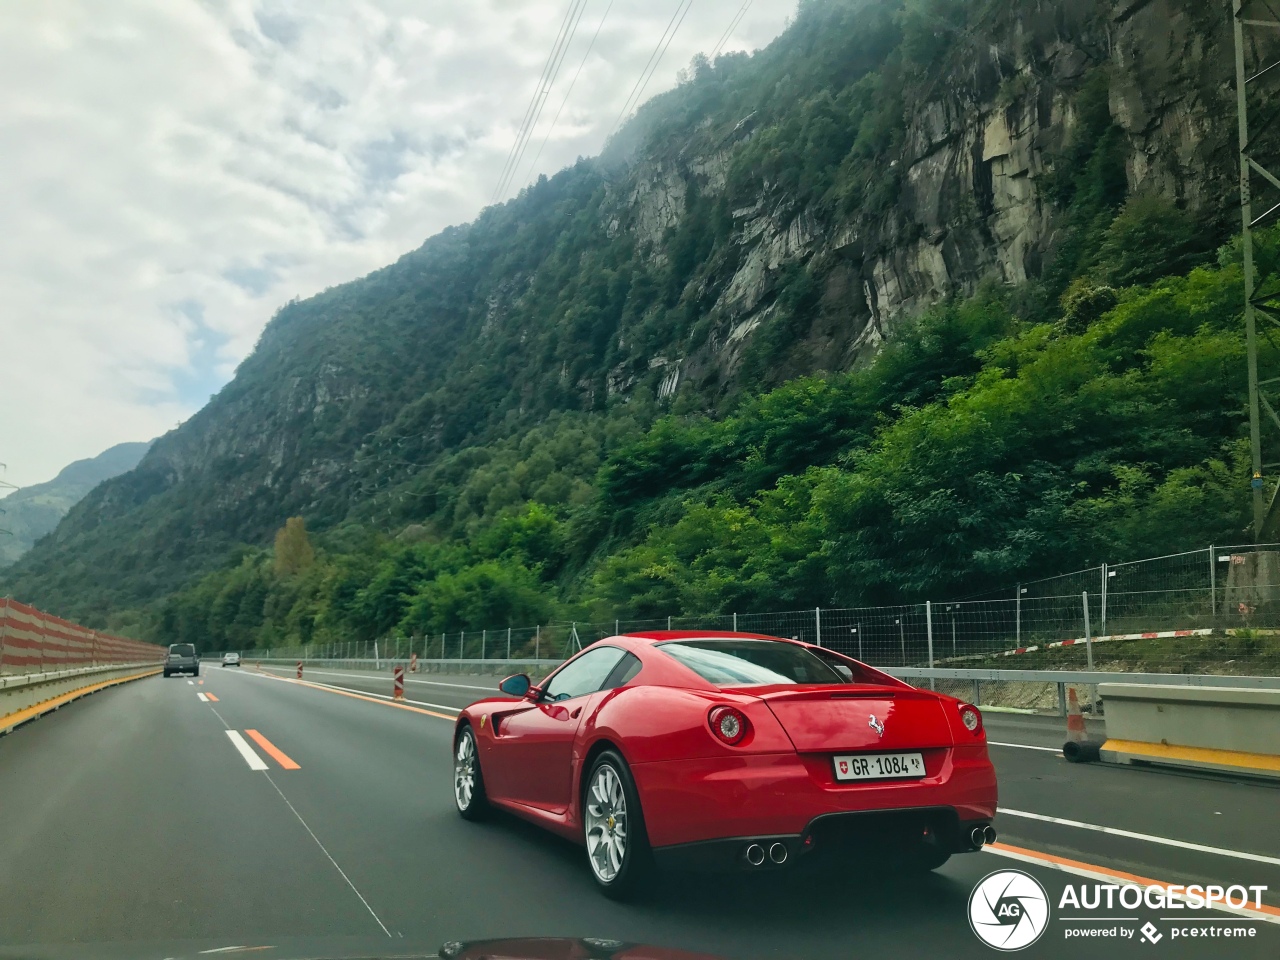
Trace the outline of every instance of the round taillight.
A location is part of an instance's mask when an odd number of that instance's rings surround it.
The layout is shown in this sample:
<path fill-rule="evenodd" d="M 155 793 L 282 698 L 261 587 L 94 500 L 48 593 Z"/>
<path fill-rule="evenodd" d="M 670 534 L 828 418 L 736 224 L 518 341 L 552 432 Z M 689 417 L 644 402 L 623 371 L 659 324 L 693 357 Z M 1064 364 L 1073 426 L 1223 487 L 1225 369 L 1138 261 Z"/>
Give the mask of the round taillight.
<path fill-rule="evenodd" d="M 739 743 L 747 733 L 747 724 L 746 717 L 734 707 L 720 706 L 713 709 L 709 715 L 709 720 L 712 731 L 719 739 L 727 744 L 732 745 Z"/>
<path fill-rule="evenodd" d="M 967 704 L 960 706 L 960 714 L 962 722 L 967 730 L 973 733 L 977 733 L 981 727 L 981 718 L 980 713 L 976 707 Z"/>

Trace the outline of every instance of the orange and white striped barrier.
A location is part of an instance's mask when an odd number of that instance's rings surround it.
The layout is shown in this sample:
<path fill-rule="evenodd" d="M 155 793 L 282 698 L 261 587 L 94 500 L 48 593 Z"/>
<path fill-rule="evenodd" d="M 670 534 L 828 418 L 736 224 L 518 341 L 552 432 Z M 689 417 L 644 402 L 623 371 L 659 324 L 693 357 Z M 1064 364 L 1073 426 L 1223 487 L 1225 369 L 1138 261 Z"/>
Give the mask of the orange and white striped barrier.
<path fill-rule="evenodd" d="M 1088 739 L 1083 715 L 1080 708 L 1075 687 L 1068 687 L 1067 734 L 1068 741 L 1082 742 Z"/>
<path fill-rule="evenodd" d="M 403 665 L 396 665 L 394 670 L 393 700 L 400 700 L 404 699 L 404 674 L 405 670 Z"/>

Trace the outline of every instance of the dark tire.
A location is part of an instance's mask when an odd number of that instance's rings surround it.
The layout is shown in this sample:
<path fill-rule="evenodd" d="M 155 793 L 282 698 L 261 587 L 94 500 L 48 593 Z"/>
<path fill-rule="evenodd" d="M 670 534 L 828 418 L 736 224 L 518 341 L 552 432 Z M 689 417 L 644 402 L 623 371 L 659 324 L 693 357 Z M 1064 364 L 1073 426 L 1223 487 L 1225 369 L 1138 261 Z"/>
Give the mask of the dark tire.
<path fill-rule="evenodd" d="M 479 761 L 478 749 L 474 734 L 469 725 L 464 725 L 458 732 L 454 745 L 454 787 L 455 803 L 461 818 L 472 821 L 482 819 L 487 813 L 489 808 Z"/>
<path fill-rule="evenodd" d="M 653 861 L 637 789 L 627 763 L 615 752 L 607 749 L 596 758 L 584 782 L 582 805 L 582 818 L 589 868 L 598 887 L 605 896 L 617 900 L 631 899 L 645 890 L 653 873 Z"/>
<path fill-rule="evenodd" d="M 192 676 L 194 677 L 198 677 L 199 675 L 199 670 L 197 669 L 193 671 Z"/>
<path fill-rule="evenodd" d="M 163 673 L 163 678 L 168 678 L 171 676 L 171 672 L 167 670 L 165 670 L 161 673 Z"/>

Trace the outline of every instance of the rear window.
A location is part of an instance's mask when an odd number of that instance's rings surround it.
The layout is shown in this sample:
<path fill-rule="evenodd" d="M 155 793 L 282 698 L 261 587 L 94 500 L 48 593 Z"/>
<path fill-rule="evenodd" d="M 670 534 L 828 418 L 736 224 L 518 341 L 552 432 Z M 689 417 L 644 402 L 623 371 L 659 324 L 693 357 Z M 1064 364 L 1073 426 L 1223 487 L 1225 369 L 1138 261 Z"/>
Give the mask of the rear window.
<path fill-rule="evenodd" d="M 720 686 L 779 684 L 819 684 L 846 683 L 845 679 L 822 660 L 802 647 L 778 641 L 738 639 L 695 639 L 660 643 L 658 648 L 695 672 L 705 680 Z"/>
<path fill-rule="evenodd" d="M 194 648 L 192 644 L 175 644 L 170 646 L 169 653 L 171 656 L 184 657 L 193 657 L 195 653 Z"/>

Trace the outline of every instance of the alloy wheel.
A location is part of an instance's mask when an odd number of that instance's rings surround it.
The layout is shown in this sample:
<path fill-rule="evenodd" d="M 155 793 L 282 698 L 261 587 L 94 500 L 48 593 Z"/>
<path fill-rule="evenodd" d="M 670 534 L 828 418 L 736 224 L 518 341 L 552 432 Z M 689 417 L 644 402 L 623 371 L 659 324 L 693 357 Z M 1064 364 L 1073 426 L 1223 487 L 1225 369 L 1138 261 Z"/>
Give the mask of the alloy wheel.
<path fill-rule="evenodd" d="M 602 883 L 611 883 L 618 875 L 626 858 L 629 828 L 625 795 L 622 782 L 616 770 L 606 762 L 597 769 L 588 790 L 588 801 L 585 812 L 585 833 L 589 859 L 593 872 Z"/>
<path fill-rule="evenodd" d="M 458 739 L 455 760 L 454 782 L 455 798 L 459 810 L 465 811 L 470 807 L 475 794 L 477 765 L 476 756 L 476 747 L 473 734 L 469 730 L 465 730 Z"/>

